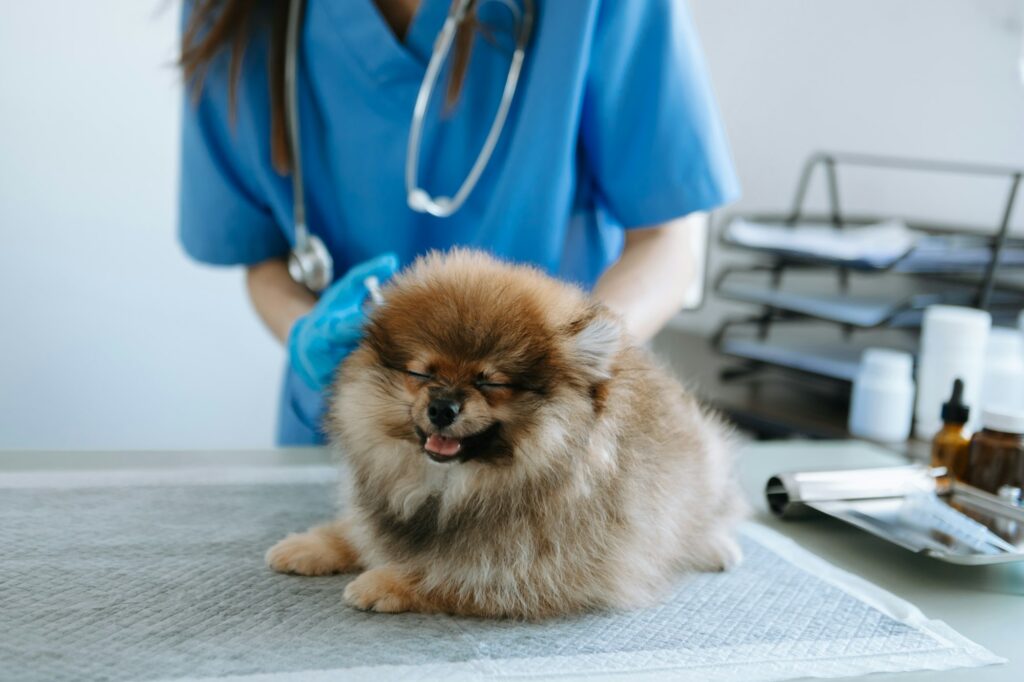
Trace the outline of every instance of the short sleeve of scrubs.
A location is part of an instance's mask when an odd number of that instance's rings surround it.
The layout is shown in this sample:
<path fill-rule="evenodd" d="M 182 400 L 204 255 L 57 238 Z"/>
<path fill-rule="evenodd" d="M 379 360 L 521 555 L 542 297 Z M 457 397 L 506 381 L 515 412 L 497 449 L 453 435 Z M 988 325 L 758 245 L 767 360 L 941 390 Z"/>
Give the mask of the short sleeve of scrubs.
<path fill-rule="evenodd" d="M 288 253 L 288 243 L 269 208 L 258 200 L 256 173 L 248 156 L 268 143 L 264 140 L 252 139 L 256 134 L 245 120 L 233 120 L 227 108 L 227 59 L 215 59 L 206 77 L 202 91 L 197 100 L 186 88 L 184 100 L 179 208 L 179 230 L 181 243 L 188 254 L 198 261 L 216 265 L 252 264 Z M 240 102 L 238 115 L 245 116 Z"/>
<path fill-rule="evenodd" d="M 681 0 L 602 1 L 594 35 L 583 106 L 581 135 L 589 169 L 606 208 L 623 226 L 636 227 L 660 223 L 695 211 L 708 210 L 733 200 L 740 192 L 698 39 L 685 3 Z"/>

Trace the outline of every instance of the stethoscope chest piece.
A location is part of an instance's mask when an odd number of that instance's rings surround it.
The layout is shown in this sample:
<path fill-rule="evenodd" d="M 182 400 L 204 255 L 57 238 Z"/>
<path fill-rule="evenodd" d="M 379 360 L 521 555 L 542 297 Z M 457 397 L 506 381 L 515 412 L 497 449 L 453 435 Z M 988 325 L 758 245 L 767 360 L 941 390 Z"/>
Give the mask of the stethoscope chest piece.
<path fill-rule="evenodd" d="M 288 272 L 293 280 L 302 284 L 315 293 L 321 292 L 329 286 L 333 278 L 333 260 L 323 241 L 314 234 L 307 233 L 302 243 L 297 243 L 289 255 L 288 264 Z"/>

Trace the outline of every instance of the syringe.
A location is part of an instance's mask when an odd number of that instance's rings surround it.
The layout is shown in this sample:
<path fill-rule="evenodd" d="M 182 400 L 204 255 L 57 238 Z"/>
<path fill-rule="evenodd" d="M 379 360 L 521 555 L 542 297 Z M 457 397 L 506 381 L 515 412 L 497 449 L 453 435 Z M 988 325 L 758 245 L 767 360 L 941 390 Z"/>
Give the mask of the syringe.
<path fill-rule="evenodd" d="M 381 292 L 380 282 L 378 277 L 374 275 L 370 275 L 364 279 L 363 283 L 365 288 L 367 289 L 372 307 L 378 307 L 384 304 L 385 300 Z"/>

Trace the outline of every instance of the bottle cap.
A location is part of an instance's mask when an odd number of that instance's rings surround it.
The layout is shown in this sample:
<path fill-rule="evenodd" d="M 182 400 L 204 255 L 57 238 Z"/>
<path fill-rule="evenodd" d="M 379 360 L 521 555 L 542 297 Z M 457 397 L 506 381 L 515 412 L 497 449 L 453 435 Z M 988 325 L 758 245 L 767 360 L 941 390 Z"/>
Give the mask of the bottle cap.
<path fill-rule="evenodd" d="M 984 428 L 1011 434 L 1024 434 L 1024 411 L 983 410 L 982 415 L 982 423 Z"/>
<path fill-rule="evenodd" d="M 888 380 L 901 382 L 912 380 L 913 372 L 913 358 L 909 353 L 885 348 L 868 348 L 862 354 L 859 369 L 859 376 L 865 378 Z"/>
<path fill-rule="evenodd" d="M 933 305 L 926 308 L 923 319 L 920 346 L 922 353 L 957 353 L 968 352 L 983 357 L 992 321 L 990 313 L 981 310 L 965 307 L 945 305 Z"/>
<path fill-rule="evenodd" d="M 964 385 L 962 380 L 958 378 L 954 380 L 952 392 L 950 399 L 942 405 L 941 414 L 942 421 L 946 423 L 961 424 L 965 424 L 969 419 L 970 410 L 968 406 L 963 403 L 963 391 Z"/>
<path fill-rule="evenodd" d="M 986 352 L 986 363 L 991 365 L 1000 364 L 1019 364 L 1024 361 L 1024 335 L 1020 330 L 1002 327 L 993 327 L 990 331 Z"/>

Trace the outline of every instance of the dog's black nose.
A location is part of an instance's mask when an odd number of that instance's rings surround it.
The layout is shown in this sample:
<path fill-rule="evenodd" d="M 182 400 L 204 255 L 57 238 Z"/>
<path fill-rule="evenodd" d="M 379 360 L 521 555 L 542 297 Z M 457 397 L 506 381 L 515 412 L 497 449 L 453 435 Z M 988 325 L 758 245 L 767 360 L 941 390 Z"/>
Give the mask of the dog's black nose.
<path fill-rule="evenodd" d="M 452 399 L 436 398 L 430 401 L 428 407 L 428 416 L 432 424 L 440 429 L 448 426 L 453 423 L 460 410 L 460 404 Z"/>

